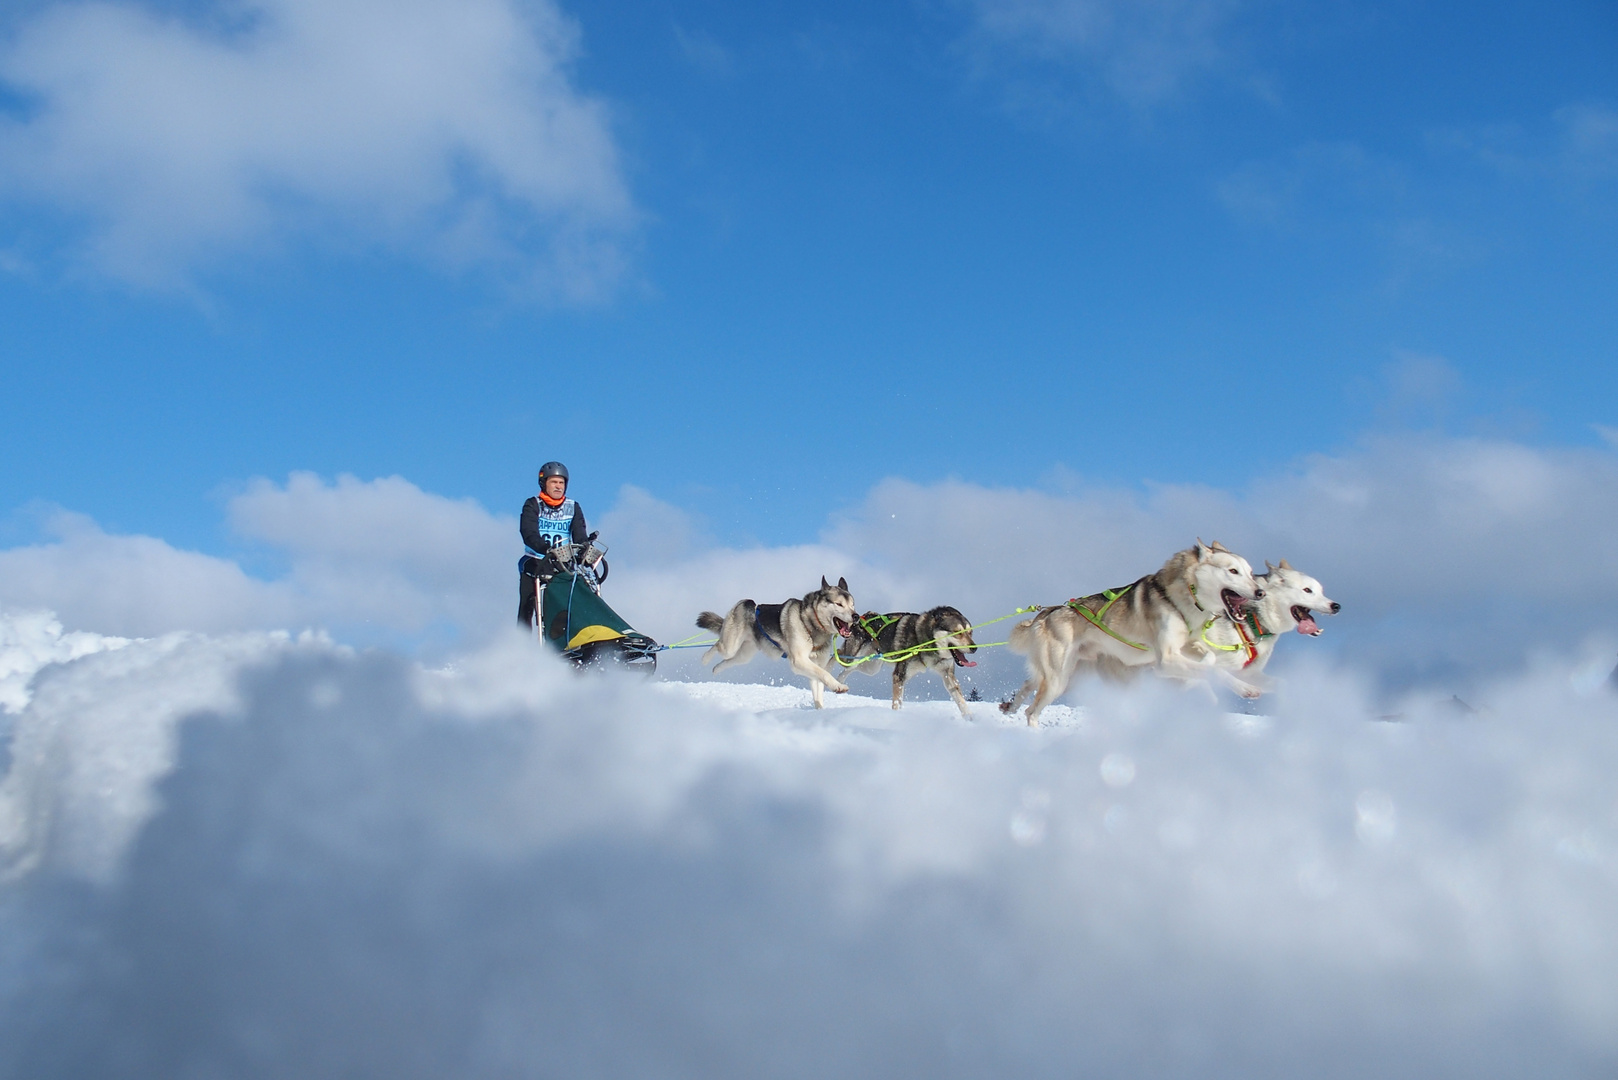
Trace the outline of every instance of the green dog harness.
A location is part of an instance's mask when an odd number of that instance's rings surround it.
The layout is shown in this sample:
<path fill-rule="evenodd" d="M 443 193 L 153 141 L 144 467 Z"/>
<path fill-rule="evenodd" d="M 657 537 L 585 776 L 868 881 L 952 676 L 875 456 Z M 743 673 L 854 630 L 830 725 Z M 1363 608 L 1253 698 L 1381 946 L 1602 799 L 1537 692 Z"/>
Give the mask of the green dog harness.
<path fill-rule="evenodd" d="M 1119 590 L 1106 589 L 1100 594 L 1106 601 L 1098 610 L 1093 611 L 1083 604 L 1083 600 L 1090 598 L 1072 598 L 1065 605 L 1071 608 L 1109 636 L 1137 650 L 1150 651 L 1151 647 L 1145 644 L 1133 641 L 1120 635 L 1105 624 L 1104 619 L 1111 606 L 1135 587 L 1131 584 Z"/>

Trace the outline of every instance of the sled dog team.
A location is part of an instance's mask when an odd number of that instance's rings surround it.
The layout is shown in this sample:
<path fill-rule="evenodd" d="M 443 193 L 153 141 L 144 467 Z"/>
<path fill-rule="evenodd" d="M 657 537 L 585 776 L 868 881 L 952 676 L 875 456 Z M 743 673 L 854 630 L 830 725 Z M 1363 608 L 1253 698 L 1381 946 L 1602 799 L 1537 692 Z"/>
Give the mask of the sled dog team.
<path fill-rule="evenodd" d="M 1027 720 L 1033 726 L 1044 708 L 1063 694 L 1080 669 L 1114 679 L 1127 679 L 1146 669 L 1179 681 L 1222 684 L 1245 698 L 1258 698 L 1268 683 L 1262 673 L 1281 633 L 1321 634 L 1314 613 L 1337 614 L 1341 605 L 1326 597 L 1319 582 L 1282 561 L 1256 576 L 1248 562 L 1216 541 L 1206 545 L 1199 539 L 1193 547 L 1176 553 L 1156 572 L 1125 586 L 1046 607 L 1011 629 L 1009 647 L 1027 658 L 1028 680 L 1000 709 L 1010 715 L 1028 699 Z M 923 613 L 859 613 L 845 579 L 832 586 L 823 576 L 820 589 L 777 605 L 741 600 L 725 615 L 701 612 L 696 625 L 719 636 L 702 660 L 718 659 L 714 672 L 745 663 L 760 651 L 782 655 L 794 672 L 809 679 L 815 706 L 823 708 L 823 688 L 844 694 L 849 688 L 828 666 L 835 657 L 852 669 L 887 658 L 893 665 L 892 706 L 900 709 L 907 680 L 925 671 L 937 671 L 964 717 L 970 713 L 953 669 L 975 666 L 968 656 L 976 650 L 969 621 L 954 607 L 940 606 Z"/>

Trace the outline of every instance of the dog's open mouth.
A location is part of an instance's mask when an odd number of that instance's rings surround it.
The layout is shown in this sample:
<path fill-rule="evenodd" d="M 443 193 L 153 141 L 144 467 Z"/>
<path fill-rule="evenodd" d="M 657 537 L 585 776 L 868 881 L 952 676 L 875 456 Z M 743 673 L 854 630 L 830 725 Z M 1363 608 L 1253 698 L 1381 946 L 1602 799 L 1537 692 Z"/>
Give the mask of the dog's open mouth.
<path fill-rule="evenodd" d="M 1241 619 L 1250 601 L 1233 590 L 1227 588 L 1222 590 L 1221 597 L 1224 607 L 1233 622 Z"/>
<path fill-rule="evenodd" d="M 957 667 L 975 667 L 977 662 L 968 660 L 963 650 L 951 648 L 949 651 Z"/>
<path fill-rule="evenodd" d="M 844 637 L 848 637 L 852 635 L 853 631 L 853 625 L 841 619 L 834 616 L 834 627 L 838 635 Z"/>
<path fill-rule="evenodd" d="M 1291 613 L 1297 624 L 1297 633 L 1313 636 L 1318 636 L 1323 632 L 1314 619 L 1311 611 L 1300 605 L 1294 605 L 1291 609 Z"/>

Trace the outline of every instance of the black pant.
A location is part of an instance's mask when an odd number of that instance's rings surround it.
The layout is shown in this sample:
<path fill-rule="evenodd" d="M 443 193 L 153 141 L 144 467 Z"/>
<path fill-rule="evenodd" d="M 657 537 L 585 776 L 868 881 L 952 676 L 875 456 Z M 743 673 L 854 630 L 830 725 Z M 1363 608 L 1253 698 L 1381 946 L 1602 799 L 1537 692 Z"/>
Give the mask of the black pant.
<path fill-rule="evenodd" d="M 540 615 L 538 589 L 550 580 L 555 570 L 548 560 L 529 556 L 524 559 L 520 567 L 518 624 L 532 630 Z"/>
<path fill-rule="evenodd" d="M 537 607 L 538 597 L 537 590 L 538 580 L 526 574 L 519 574 L 519 595 L 518 624 L 532 631 L 538 616 Z"/>
<path fill-rule="evenodd" d="M 516 576 L 516 623 L 521 627 L 534 628 L 534 623 L 539 622 L 539 589 L 557 573 L 557 568 L 551 559 L 536 559 L 528 554 L 518 568 L 519 572 Z"/>

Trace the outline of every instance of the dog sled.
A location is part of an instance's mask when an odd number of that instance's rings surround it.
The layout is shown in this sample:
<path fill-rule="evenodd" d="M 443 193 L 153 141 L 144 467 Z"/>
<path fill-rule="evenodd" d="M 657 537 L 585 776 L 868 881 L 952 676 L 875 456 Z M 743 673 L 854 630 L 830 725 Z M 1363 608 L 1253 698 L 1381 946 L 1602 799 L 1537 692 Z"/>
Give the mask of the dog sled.
<path fill-rule="evenodd" d="M 577 667 L 620 667 L 650 675 L 656 669 L 656 654 L 662 647 L 649 637 L 634 630 L 600 595 L 600 586 L 607 579 L 608 565 L 602 557 L 606 548 L 594 544 L 597 534 L 592 533 L 585 544 L 566 558 L 543 589 L 540 616 L 540 633 L 545 642 Z"/>

